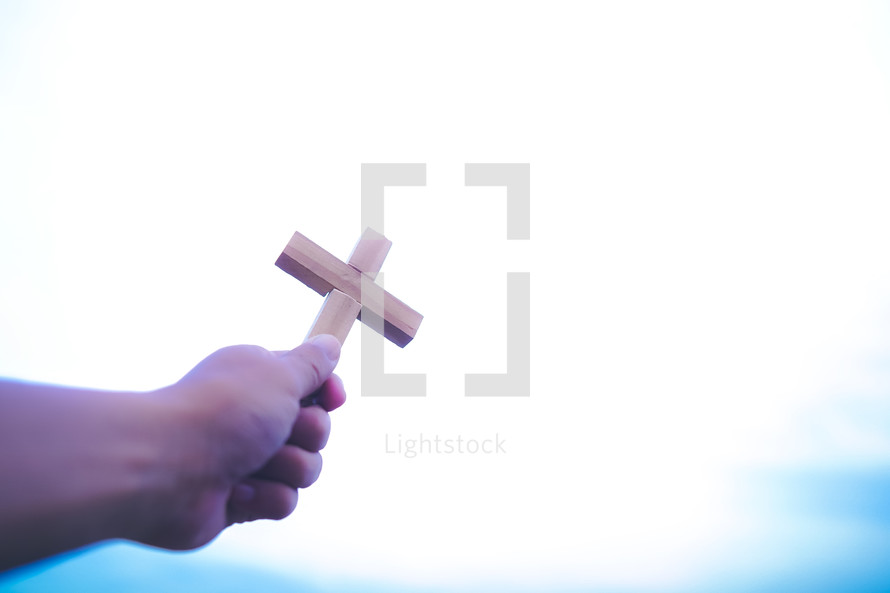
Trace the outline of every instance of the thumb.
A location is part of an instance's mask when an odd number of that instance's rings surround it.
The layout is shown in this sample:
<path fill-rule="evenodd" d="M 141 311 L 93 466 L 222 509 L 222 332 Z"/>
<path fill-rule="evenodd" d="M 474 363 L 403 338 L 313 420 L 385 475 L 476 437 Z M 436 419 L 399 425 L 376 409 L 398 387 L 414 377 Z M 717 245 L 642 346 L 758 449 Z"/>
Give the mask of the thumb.
<path fill-rule="evenodd" d="M 312 338 L 296 348 L 282 355 L 281 360 L 287 363 L 294 371 L 296 384 L 295 394 L 299 400 L 313 393 L 320 388 L 332 373 L 339 360 L 341 346 L 339 342 L 334 336 L 323 334 Z"/>

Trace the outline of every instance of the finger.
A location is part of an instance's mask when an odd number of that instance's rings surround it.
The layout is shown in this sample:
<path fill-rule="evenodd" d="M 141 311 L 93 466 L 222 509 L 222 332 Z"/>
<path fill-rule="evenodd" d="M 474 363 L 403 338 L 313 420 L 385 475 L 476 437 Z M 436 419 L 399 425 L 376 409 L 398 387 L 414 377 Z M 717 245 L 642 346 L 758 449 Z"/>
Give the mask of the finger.
<path fill-rule="evenodd" d="M 333 336 L 325 335 L 319 335 L 304 343 L 295 349 L 280 356 L 280 360 L 286 362 L 294 374 L 294 394 L 298 400 L 317 391 L 330 376 L 339 359 L 340 349 L 340 344 Z"/>
<path fill-rule="evenodd" d="M 293 427 L 292 432 L 287 442 L 308 451 L 317 452 L 324 448 L 329 438 L 331 427 L 330 417 L 324 409 L 318 406 L 312 406 L 302 410 Z"/>
<path fill-rule="evenodd" d="M 250 477 L 271 481 L 279 482 L 293 489 L 305 488 L 313 484 L 319 477 L 322 467 L 322 456 L 317 452 L 308 451 L 292 445 L 285 445 L 259 470 Z"/>
<path fill-rule="evenodd" d="M 323 385 L 321 389 L 322 393 L 319 399 L 319 405 L 324 409 L 329 412 L 333 411 L 341 406 L 345 403 L 347 397 L 342 379 L 336 375 L 332 375 Z"/>
<path fill-rule="evenodd" d="M 229 498 L 227 512 L 227 520 L 229 524 L 262 519 L 270 519 L 277 520 L 285 518 L 292 513 L 296 506 L 298 499 L 298 492 L 283 483 L 253 478 L 248 478 L 235 486 Z"/>
<path fill-rule="evenodd" d="M 344 386 L 341 378 L 336 375 L 331 375 L 321 388 L 309 396 L 303 398 L 300 403 L 302 407 L 315 406 L 317 405 L 330 412 L 340 407 L 345 401 L 347 397 Z"/>

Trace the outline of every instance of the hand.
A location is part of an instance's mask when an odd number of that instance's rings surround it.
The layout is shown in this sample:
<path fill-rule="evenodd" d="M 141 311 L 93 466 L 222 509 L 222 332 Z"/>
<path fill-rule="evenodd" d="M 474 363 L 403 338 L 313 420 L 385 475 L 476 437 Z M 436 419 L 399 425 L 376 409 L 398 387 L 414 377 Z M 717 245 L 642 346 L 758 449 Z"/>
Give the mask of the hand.
<path fill-rule="evenodd" d="M 255 346 L 236 346 L 222 349 L 209 356 L 177 383 L 153 394 L 169 410 L 169 427 L 164 455 L 173 461 L 165 465 L 175 469 L 161 480 L 163 485 L 145 513 L 146 520 L 129 539 L 172 549 L 187 549 L 203 545 L 232 523 L 264 518 L 281 519 L 295 510 L 298 489 L 314 484 L 322 467 L 320 451 L 325 445 L 330 432 L 329 412 L 342 405 L 346 398 L 342 383 L 332 372 L 339 358 L 340 345 L 332 336 L 320 336 L 289 352 L 271 352 Z M 301 408 L 301 400 L 311 395 L 317 405 Z"/>

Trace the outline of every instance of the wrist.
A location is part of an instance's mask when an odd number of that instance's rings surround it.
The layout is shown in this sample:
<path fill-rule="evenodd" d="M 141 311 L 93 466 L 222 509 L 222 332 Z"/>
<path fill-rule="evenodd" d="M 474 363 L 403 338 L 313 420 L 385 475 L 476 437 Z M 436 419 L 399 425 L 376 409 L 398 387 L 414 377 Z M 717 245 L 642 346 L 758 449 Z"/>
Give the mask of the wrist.
<path fill-rule="evenodd" d="M 179 480 L 177 469 L 171 465 L 177 445 L 175 438 L 177 432 L 173 422 L 175 415 L 170 412 L 168 404 L 156 396 L 155 392 L 118 394 L 122 411 L 117 419 L 106 469 L 107 473 L 118 476 L 109 503 L 104 506 L 107 511 L 105 519 L 109 532 L 104 537 L 146 541 L 145 534 L 157 528 L 159 513 L 163 513 L 166 505 Z"/>
<path fill-rule="evenodd" d="M 176 384 L 156 391 L 138 395 L 134 400 L 139 416 L 139 422 L 146 428 L 141 436 L 146 455 L 132 466 L 138 488 L 129 502 L 129 513 L 134 519 L 128 526 L 127 533 L 119 536 L 135 541 L 172 549 L 190 549 L 204 544 L 225 526 L 218 522 L 219 515 L 213 509 L 224 508 L 228 493 L 225 483 L 212 466 L 212 440 L 200 432 L 202 412 L 199 405 L 202 399 L 192 392 L 193 386 Z"/>

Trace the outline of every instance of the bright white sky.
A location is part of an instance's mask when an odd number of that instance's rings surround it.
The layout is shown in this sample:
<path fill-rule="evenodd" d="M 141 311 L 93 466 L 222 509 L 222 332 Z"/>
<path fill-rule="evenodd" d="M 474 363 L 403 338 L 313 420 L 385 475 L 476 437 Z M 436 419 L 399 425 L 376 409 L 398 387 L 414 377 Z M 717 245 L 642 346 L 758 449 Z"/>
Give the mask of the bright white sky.
<path fill-rule="evenodd" d="M 740 500 L 738 484 L 751 471 L 882 467 L 890 461 L 890 339 L 890 173 L 890 55 L 884 6 L 854 3 L 447 3 L 431 9 L 415 3 L 127 2 L 0 2 L 0 375 L 108 388 L 149 389 L 172 382 L 216 347 L 251 342 L 279 350 L 300 342 L 322 299 L 272 265 L 295 229 L 344 258 L 360 232 L 360 163 L 427 162 L 427 187 L 387 190 L 385 234 L 395 243 L 384 267 L 387 288 L 427 316 L 415 341 L 403 351 L 387 345 L 387 371 L 428 373 L 428 397 L 407 399 L 360 397 L 358 331 L 347 342 L 340 370 L 353 399 L 336 415 L 324 473 L 288 521 L 237 527 L 202 552 L 325 579 L 349 577 L 400 582 L 462 582 L 664 585 L 697 582 L 720 570 L 737 570 L 740 551 L 757 567 L 746 543 L 773 541 L 774 509 L 753 511 Z M 530 271 L 532 286 L 532 398 L 464 399 L 463 373 L 505 371 L 505 272 Z M 531 242 L 506 243 L 504 192 L 462 186 L 466 162 L 531 163 Z M 385 439 L 419 436 L 505 439 L 506 455 L 403 457 L 385 452 Z M 799 533 L 850 533 L 811 519 Z"/>

